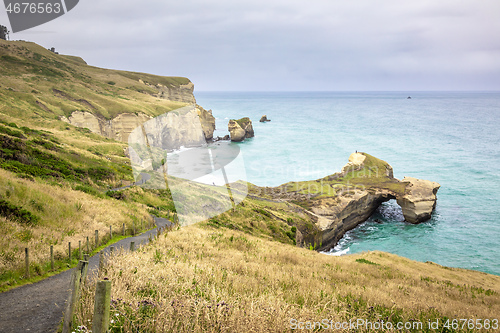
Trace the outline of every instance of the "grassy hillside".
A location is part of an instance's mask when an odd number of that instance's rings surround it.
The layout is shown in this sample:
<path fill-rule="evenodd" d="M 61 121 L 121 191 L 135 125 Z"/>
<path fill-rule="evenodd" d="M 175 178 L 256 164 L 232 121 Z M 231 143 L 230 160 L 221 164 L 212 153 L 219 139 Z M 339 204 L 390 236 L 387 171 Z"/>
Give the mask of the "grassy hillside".
<path fill-rule="evenodd" d="M 89 66 L 79 57 L 60 55 L 53 53 L 34 43 L 17 41 L 15 42 L 0 40 L 0 112 L 29 121 L 31 125 L 42 117 L 57 126 L 55 120 L 62 116 L 68 117 L 71 113 L 78 110 L 90 112 L 101 116 L 110 119 L 121 113 L 142 112 L 152 116 L 162 114 L 186 104 L 157 98 L 158 91 L 150 86 L 161 84 L 168 87 L 176 87 L 190 83 L 189 79 L 177 77 L 165 77 L 146 74 L 106 69 Z"/>
<path fill-rule="evenodd" d="M 177 77 L 164 77 L 147 74 L 105 69 L 89 66 L 80 57 L 55 54 L 32 42 L 0 40 L 0 236 L 0 291 L 25 282 L 22 267 L 25 246 L 29 248 L 32 266 L 32 276 L 42 276 L 48 273 L 49 246 L 53 244 L 56 258 L 62 259 L 56 265 L 59 269 L 72 264 L 63 260 L 67 255 L 69 241 L 75 249 L 79 241 L 85 244 L 88 236 L 93 241 L 94 230 L 99 230 L 102 239 L 108 237 L 110 225 L 115 230 L 121 230 L 124 223 L 129 234 L 136 223 L 136 230 L 140 230 L 141 222 L 145 229 L 151 219 L 150 214 L 161 201 L 157 194 L 145 193 L 140 200 L 123 201 L 125 194 L 106 192 L 111 188 L 129 184 L 133 179 L 129 160 L 123 152 L 127 145 L 90 133 L 88 129 L 77 128 L 59 120 L 77 110 L 90 112 L 108 120 L 121 113 L 133 113 L 140 112 L 155 116 L 185 105 L 184 103 L 157 98 L 156 84 L 174 88 L 191 83 L 188 79 Z"/>
<path fill-rule="evenodd" d="M 287 332 L 300 327 L 313 331 L 321 331 L 338 323 L 364 321 L 357 329 L 341 329 L 337 331 L 383 331 L 373 326 L 383 324 L 394 329 L 385 331 L 428 332 L 474 331 L 464 328 L 453 329 L 453 319 L 465 318 L 494 325 L 500 313 L 500 277 L 478 272 L 443 267 L 433 263 L 422 263 L 381 252 L 372 252 L 341 257 L 334 257 L 233 230 L 222 230 L 211 226 L 193 225 L 161 236 L 158 240 L 133 253 L 122 253 L 109 258 L 102 274 L 112 281 L 111 332 Z M 77 315 L 79 325 L 87 325 L 92 319 L 95 284 L 91 283 L 84 288 L 82 306 Z M 428 322 L 439 320 L 440 330 L 428 330 Z M 411 329 L 396 329 L 399 322 Z M 450 330 L 444 327 L 448 319 Z"/>
<path fill-rule="evenodd" d="M 68 242 L 72 242 L 75 249 L 79 241 L 86 244 L 86 238 L 94 239 L 94 231 L 99 230 L 102 238 L 108 237 L 110 225 L 117 232 L 125 224 L 129 234 L 135 222 L 139 228 L 141 221 L 144 229 L 151 220 L 146 202 L 152 207 L 154 200 L 150 202 L 145 198 L 143 203 L 132 202 L 128 203 L 115 199 L 116 193 L 107 192 L 109 188 L 132 182 L 131 168 L 123 152 L 124 145 L 89 133 L 85 130 L 73 128 L 63 131 L 23 127 L 0 119 L 0 291 L 25 281 L 22 268 L 25 247 L 29 248 L 34 277 L 48 273 L 46 265 L 49 259 L 49 246 L 54 245 L 55 257 L 60 259 L 67 258 Z M 66 267 L 68 263 L 59 263 Z"/>

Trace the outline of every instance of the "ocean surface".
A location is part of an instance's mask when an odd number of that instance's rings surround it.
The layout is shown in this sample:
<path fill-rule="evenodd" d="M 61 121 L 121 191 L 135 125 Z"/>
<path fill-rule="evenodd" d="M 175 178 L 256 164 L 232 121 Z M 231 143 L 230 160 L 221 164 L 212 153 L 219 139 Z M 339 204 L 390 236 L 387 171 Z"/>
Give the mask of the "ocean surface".
<path fill-rule="evenodd" d="M 354 151 L 366 152 L 391 164 L 396 178 L 408 176 L 435 181 L 441 183 L 436 210 L 431 220 L 417 225 L 404 222 L 401 210 L 393 199 L 382 205 L 372 218 L 346 234 L 330 254 L 343 254 L 374 250 L 386 251 L 419 261 L 432 261 L 446 266 L 459 267 L 500 275 L 500 92 L 288 92 L 284 93 L 196 92 L 197 103 L 214 112 L 217 129 L 215 135 L 228 135 L 227 124 L 230 118 L 251 117 L 256 136 L 238 144 L 242 152 L 248 181 L 261 186 L 275 186 L 290 181 L 311 180 L 338 172 Z M 264 113 L 272 122 L 258 123 Z"/>

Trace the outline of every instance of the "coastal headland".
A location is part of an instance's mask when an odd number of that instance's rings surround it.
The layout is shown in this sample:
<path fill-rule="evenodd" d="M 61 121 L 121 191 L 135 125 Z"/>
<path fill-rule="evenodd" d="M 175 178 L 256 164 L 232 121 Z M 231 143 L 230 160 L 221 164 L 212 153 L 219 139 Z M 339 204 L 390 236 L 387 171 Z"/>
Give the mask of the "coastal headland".
<path fill-rule="evenodd" d="M 440 185 L 435 182 L 408 177 L 401 180 L 394 178 L 392 167 L 386 162 L 366 153 L 356 152 L 349 157 L 349 161 L 339 172 L 317 180 L 286 183 L 276 187 L 261 187 L 250 185 L 250 194 L 274 200 L 290 202 L 303 209 L 304 213 L 312 220 L 317 228 L 314 232 L 301 230 L 305 237 L 306 243 L 315 243 L 314 247 L 320 250 L 327 250 L 333 247 L 347 231 L 351 230 L 361 223 L 367 220 L 382 203 L 395 198 L 402 209 L 406 221 L 410 223 L 420 223 L 429 219 L 436 205 L 437 199 L 436 195 Z M 299 238 L 297 244 L 304 244 L 304 239 Z"/>

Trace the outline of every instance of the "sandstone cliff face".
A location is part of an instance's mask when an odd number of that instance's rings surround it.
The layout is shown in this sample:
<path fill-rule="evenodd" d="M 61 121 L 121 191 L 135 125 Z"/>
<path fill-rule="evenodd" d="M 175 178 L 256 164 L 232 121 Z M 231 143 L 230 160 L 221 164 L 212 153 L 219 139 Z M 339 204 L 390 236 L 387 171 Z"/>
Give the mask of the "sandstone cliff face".
<path fill-rule="evenodd" d="M 155 95 L 156 97 L 173 101 L 177 101 L 191 104 L 195 104 L 196 102 L 193 92 L 194 90 L 194 85 L 191 81 L 188 84 L 176 86 L 171 86 L 171 87 L 160 84 L 153 85 L 143 81 L 139 80 L 142 83 L 158 91 Z"/>
<path fill-rule="evenodd" d="M 235 120 L 230 120 L 228 124 L 228 129 L 230 133 L 230 135 L 231 141 L 235 142 L 239 142 L 244 140 L 246 132 L 245 131 Z"/>
<path fill-rule="evenodd" d="M 140 112 L 132 113 L 125 112 L 110 120 L 104 118 L 91 112 L 81 111 L 75 111 L 67 118 L 62 116 L 60 119 L 75 126 L 89 129 L 94 133 L 123 142 L 127 142 L 129 136 L 132 131 L 139 126 L 152 119 L 152 117 Z M 198 137 L 194 133 L 193 129 L 196 124 L 189 123 L 189 121 L 195 121 L 201 124 L 205 140 L 209 141 L 213 139 L 213 133 L 215 129 L 215 119 L 210 112 L 199 106 L 197 104 L 192 113 L 187 114 L 183 117 L 168 117 L 170 129 L 169 134 L 172 142 L 180 142 L 180 137 L 186 135 L 186 141 L 191 142 L 198 141 Z M 185 84 L 175 85 L 151 84 L 140 79 L 139 82 L 157 91 L 154 97 L 195 105 L 196 101 L 193 93 L 194 87 L 193 83 L 189 81 Z M 65 93 L 54 89 L 54 93 L 58 96 Z M 68 96 L 62 96 L 68 99 Z"/>
<path fill-rule="evenodd" d="M 435 207 L 436 203 L 436 194 L 441 185 L 438 183 L 426 180 L 422 180 L 411 177 L 406 177 L 401 181 L 408 182 L 407 191 L 404 196 L 397 198 L 397 202 L 401 206 L 405 220 L 411 223 L 417 223 L 425 221 L 431 218 L 431 214 Z"/>
<path fill-rule="evenodd" d="M 137 127 L 152 117 L 141 113 L 136 114 L 126 113 L 118 115 L 116 118 L 109 120 L 99 117 L 89 112 L 74 111 L 69 118 L 61 117 L 61 120 L 78 127 L 84 128 L 88 128 L 91 132 L 120 141 L 126 142 L 130 133 Z"/>
<path fill-rule="evenodd" d="M 196 107 L 199 118 L 200 119 L 203 132 L 204 132 L 205 138 L 207 141 L 213 139 L 213 134 L 215 130 L 216 127 L 215 122 L 215 117 L 213 117 L 212 112 L 213 111 L 209 110 L 208 111 L 201 107 L 202 106 L 197 105 Z"/>
<path fill-rule="evenodd" d="M 322 249 L 328 249 L 334 246 L 343 236 L 346 232 L 353 229 L 358 225 L 368 219 L 382 203 L 391 199 L 395 198 L 394 194 L 387 190 L 383 190 L 373 193 L 366 191 L 354 190 L 352 194 L 348 196 L 341 196 L 338 201 L 333 204 L 327 200 L 321 200 L 314 205 L 311 209 L 318 217 L 317 226 L 323 231 L 322 244 Z"/>
<path fill-rule="evenodd" d="M 124 113 L 119 115 L 113 119 L 109 120 L 99 117 L 89 112 L 74 111 L 69 118 L 61 117 L 62 120 L 75 126 L 89 129 L 94 133 L 123 142 L 128 142 L 128 137 L 133 130 L 153 118 L 143 113 Z M 191 110 L 181 117 L 177 115 L 175 110 L 170 112 L 171 116 L 165 118 L 165 122 L 161 122 L 161 124 L 169 127 L 170 131 L 162 131 L 158 128 L 157 131 L 169 136 L 169 138 L 164 138 L 165 142 L 181 142 L 184 135 L 187 142 L 199 142 L 199 135 L 196 131 L 199 127 L 201 122 L 205 141 L 212 140 L 215 127 L 215 119 L 210 112 L 197 105 L 196 108 L 192 107 Z"/>
<path fill-rule="evenodd" d="M 254 137 L 254 132 L 251 120 L 247 117 L 237 120 L 231 119 L 228 124 L 228 129 L 230 133 L 230 137 L 232 142 L 238 142 L 242 141 L 246 138 Z"/>
<path fill-rule="evenodd" d="M 166 150 L 178 149 L 182 146 L 188 147 L 199 146 L 206 142 L 197 109 L 193 107 L 186 107 L 172 111 L 152 119 L 142 124 L 142 129 L 139 134 L 146 133 L 148 144 L 152 147 L 159 147 Z"/>

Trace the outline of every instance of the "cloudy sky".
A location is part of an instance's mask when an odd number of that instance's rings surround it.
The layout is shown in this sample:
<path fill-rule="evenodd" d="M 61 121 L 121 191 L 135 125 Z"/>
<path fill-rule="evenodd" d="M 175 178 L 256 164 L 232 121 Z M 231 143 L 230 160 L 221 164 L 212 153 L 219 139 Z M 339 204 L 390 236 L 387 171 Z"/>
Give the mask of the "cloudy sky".
<path fill-rule="evenodd" d="M 197 91 L 226 91 L 387 90 L 411 91 L 416 90 L 500 90 L 500 0 L 426 0 L 412 1 L 390 0 L 361 0 L 351 1 L 329 0 L 149 0 L 145 1 L 115 0 L 82 0 L 73 10 L 58 19 L 38 27 L 11 35 L 12 40 L 22 39 L 36 42 L 48 48 L 54 45 L 60 53 L 78 55 L 94 66 L 188 77 L 194 82 Z M 4 7 L 0 11 L 0 24 L 9 25 Z"/>

